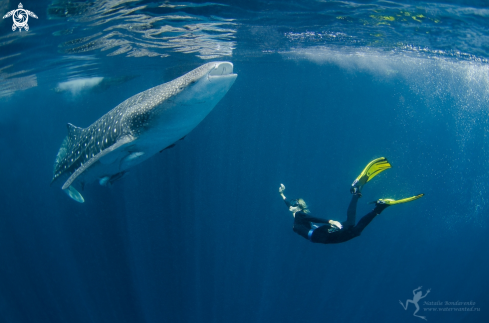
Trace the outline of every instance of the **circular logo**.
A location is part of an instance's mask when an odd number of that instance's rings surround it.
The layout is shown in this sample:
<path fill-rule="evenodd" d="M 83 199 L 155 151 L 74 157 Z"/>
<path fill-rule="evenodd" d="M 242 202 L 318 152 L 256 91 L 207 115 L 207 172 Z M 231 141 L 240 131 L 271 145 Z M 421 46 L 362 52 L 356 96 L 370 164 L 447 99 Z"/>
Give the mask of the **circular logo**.
<path fill-rule="evenodd" d="M 26 11 L 23 9 L 17 9 L 13 15 L 13 21 L 15 25 L 19 28 L 24 28 L 27 24 L 28 19 L 28 15 Z"/>
<path fill-rule="evenodd" d="M 32 12 L 28 10 L 23 9 L 23 5 L 19 2 L 18 9 L 10 11 L 5 16 L 4 14 L 3 19 L 7 18 L 11 16 L 12 16 L 13 20 L 12 30 L 15 31 L 18 27 L 19 31 L 21 31 L 23 27 L 27 32 L 29 29 L 29 27 L 27 23 L 28 21 L 28 17 L 30 16 L 37 19 L 39 17 Z"/>

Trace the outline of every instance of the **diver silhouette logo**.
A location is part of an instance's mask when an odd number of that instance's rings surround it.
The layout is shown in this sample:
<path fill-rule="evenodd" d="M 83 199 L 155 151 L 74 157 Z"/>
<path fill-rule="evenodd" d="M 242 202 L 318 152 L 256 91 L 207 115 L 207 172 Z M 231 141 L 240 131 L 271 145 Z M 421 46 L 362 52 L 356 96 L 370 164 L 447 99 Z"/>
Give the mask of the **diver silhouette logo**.
<path fill-rule="evenodd" d="M 37 15 L 34 13 L 28 10 L 23 9 L 23 4 L 19 2 L 18 9 L 10 11 L 5 16 L 4 14 L 3 19 L 13 16 L 13 20 L 12 31 L 15 31 L 18 27 L 19 31 L 21 31 L 23 27 L 27 32 L 29 29 L 29 27 L 27 23 L 28 21 L 28 17 L 30 16 L 34 18 L 38 19 Z"/>
<path fill-rule="evenodd" d="M 406 300 L 406 304 L 404 307 L 404 305 L 399 299 L 399 302 L 406 311 L 409 304 L 409 303 L 413 303 L 415 305 L 416 309 L 414 313 L 413 312 L 413 316 L 418 317 L 422 319 L 427 321 L 426 317 L 422 316 L 416 315 L 420 308 L 419 309 L 418 301 L 424 298 L 430 293 L 431 289 L 428 289 L 424 296 L 422 296 L 422 292 L 421 290 L 422 286 L 419 287 L 413 290 L 413 299 L 411 300 Z"/>

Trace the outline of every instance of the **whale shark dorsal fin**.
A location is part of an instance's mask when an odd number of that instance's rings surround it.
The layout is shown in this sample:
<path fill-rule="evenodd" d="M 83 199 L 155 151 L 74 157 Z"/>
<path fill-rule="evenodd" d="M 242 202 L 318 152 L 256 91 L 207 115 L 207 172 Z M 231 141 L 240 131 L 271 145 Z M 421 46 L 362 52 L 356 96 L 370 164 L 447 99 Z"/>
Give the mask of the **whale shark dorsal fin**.
<path fill-rule="evenodd" d="M 115 144 L 103 150 L 83 164 L 69 177 L 62 187 L 63 190 L 67 189 L 73 182 L 76 178 L 97 161 L 101 158 L 108 154 L 129 143 L 130 143 L 136 139 L 132 135 L 127 135 L 118 139 Z"/>
<path fill-rule="evenodd" d="M 85 129 L 72 125 L 74 124 L 68 123 L 67 126 L 68 133 L 68 137 L 72 138 L 81 137 Z"/>

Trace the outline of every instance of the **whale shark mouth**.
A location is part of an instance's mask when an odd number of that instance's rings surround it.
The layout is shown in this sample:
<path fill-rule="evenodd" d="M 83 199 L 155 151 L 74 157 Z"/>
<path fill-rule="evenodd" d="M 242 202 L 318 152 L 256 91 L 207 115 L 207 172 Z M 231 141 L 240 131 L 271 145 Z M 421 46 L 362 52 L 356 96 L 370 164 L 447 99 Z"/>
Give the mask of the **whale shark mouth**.
<path fill-rule="evenodd" d="M 217 62 L 215 66 L 208 74 L 211 77 L 218 76 L 222 76 L 231 75 L 233 72 L 233 64 L 229 62 Z"/>

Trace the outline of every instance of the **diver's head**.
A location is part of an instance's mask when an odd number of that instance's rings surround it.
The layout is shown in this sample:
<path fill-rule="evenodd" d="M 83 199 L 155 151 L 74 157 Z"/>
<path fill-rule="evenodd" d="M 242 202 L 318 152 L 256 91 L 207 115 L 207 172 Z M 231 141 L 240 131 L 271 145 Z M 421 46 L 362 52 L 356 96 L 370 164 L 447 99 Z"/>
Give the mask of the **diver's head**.
<path fill-rule="evenodd" d="M 290 203 L 289 211 L 293 212 L 294 213 L 301 211 L 305 213 L 309 213 L 308 207 L 305 201 L 301 198 L 293 200 Z"/>

